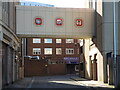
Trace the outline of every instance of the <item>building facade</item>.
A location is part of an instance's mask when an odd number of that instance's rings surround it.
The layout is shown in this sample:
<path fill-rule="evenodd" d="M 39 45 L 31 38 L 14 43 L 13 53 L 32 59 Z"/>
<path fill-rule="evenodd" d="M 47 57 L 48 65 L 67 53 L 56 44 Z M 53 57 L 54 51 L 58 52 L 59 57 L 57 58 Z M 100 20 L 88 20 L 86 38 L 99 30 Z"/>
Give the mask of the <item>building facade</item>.
<path fill-rule="evenodd" d="M 50 72 L 53 72 L 55 70 L 55 67 L 57 68 L 61 68 L 63 66 L 63 71 L 65 72 L 63 74 L 79 74 L 79 62 L 80 62 L 80 53 L 81 53 L 81 50 L 80 50 L 80 43 L 82 40 L 79 39 L 61 39 L 61 38 L 28 38 L 26 39 L 27 44 L 26 45 L 28 46 L 26 48 L 28 49 L 26 51 L 27 51 L 26 56 L 39 56 L 39 59 L 47 60 L 47 62 L 49 66 L 51 65 L 51 67 L 53 68 L 53 70 L 51 69 Z M 81 60 L 81 66 L 84 63 L 84 60 Z M 52 67 L 52 65 L 55 66 L 55 67 Z M 59 72 L 59 71 L 55 71 L 55 72 Z M 57 65 L 55 66 L 55 64 Z M 33 68 L 32 66 L 31 68 Z M 61 66 L 60 66 L 61 63 Z M 37 67 L 40 68 L 40 67 Z M 82 76 L 84 76 L 82 75 Z M 27 67 L 28 68 L 28 67 Z M 49 67 L 48 68 L 49 68 Z M 52 74 L 52 73 L 51 74 Z"/>
<path fill-rule="evenodd" d="M 0 75 L 0 88 L 4 88 L 4 86 L 12 83 L 17 80 L 21 78 L 23 76 L 20 76 L 20 72 L 23 72 L 19 70 L 21 69 L 22 71 L 22 66 L 20 66 L 20 62 L 22 61 L 20 52 L 20 46 L 19 41 L 20 41 L 16 35 L 16 14 L 15 5 L 20 4 L 17 2 L 1 2 L 0 0 L 0 45 L 1 45 L 0 49 L 1 53 L 0 66 L 0 71 L 2 75 Z"/>
<path fill-rule="evenodd" d="M 95 15 L 95 36 L 93 36 L 93 38 L 86 39 L 84 40 L 85 42 L 83 48 L 84 46 L 83 54 L 84 52 L 86 66 L 85 67 L 85 77 L 89 79 L 97 80 L 102 82 L 110 84 L 114 84 L 114 80 L 118 82 L 117 83 L 117 85 L 120 81 L 119 76 L 120 76 L 119 71 L 119 55 L 120 49 L 119 35 L 120 31 L 119 30 L 119 16 L 120 2 L 118 2 L 116 1 L 115 3 L 113 1 L 101 0 L 88 0 L 88 4 L 89 8 L 94 8 L 95 12 L 96 12 Z M 116 62 L 117 64 L 115 66 L 114 57 L 115 53 L 116 53 Z M 114 36 L 114 28 L 115 26 L 116 33 Z M 115 77 L 115 69 L 117 69 L 116 72 L 117 72 Z M 114 4 L 115 4 L 115 10 L 114 8 Z M 114 17 L 115 14 L 115 19 Z M 115 43 L 113 42 L 116 41 Z M 115 50 L 115 52 L 113 51 Z M 115 79 L 116 76 L 116 80 Z M 117 21 L 114 21 L 115 20 Z M 114 39 L 115 38 L 117 39 Z M 116 48 L 116 51 L 115 49 Z"/>
<path fill-rule="evenodd" d="M 113 64 L 114 46 L 114 42 L 113 37 L 114 39 L 113 29 L 114 25 L 113 2 L 103 2 L 103 0 L 86 0 L 86 1 L 85 5 L 89 8 L 94 8 L 95 11 L 95 15 L 91 14 L 93 18 L 94 15 L 95 23 L 94 28 L 91 28 L 91 31 L 95 31 L 94 35 L 91 39 L 90 37 L 85 38 L 82 35 L 85 33 L 77 33 L 77 37 L 80 37 L 80 34 L 84 39 L 82 45 L 78 44 L 77 39 L 72 40 L 75 43 L 66 43 L 66 39 L 48 38 L 38 38 L 39 37 L 38 32 L 35 32 L 34 31 L 38 31 L 38 27 L 35 26 L 39 24 L 39 22 L 34 25 L 34 20 L 37 20 L 35 19 L 28 19 L 33 15 L 32 13 L 30 17 L 28 17 L 26 13 L 22 18 L 24 22 L 24 17 L 26 17 L 25 20 L 27 23 L 23 22 L 23 23 L 20 22 L 21 26 L 20 27 L 20 31 L 23 30 L 21 33 L 26 30 L 31 30 L 32 31 L 28 36 L 29 38 L 34 32 L 35 36 L 38 35 L 37 38 L 31 38 L 25 39 L 27 41 L 26 46 L 27 44 L 27 50 L 22 44 L 22 50 L 26 50 L 25 51 L 24 55 L 29 56 L 39 56 L 44 64 L 45 67 L 49 66 L 52 73 L 48 72 L 48 68 L 44 68 L 47 71 L 44 73 L 56 74 L 54 68 L 58 68 L 60 70 L 61 65 L 65 72 L 63 73 L 68 74 L 75 74 L 78 70 L 77 65 L 81 65 L 79 66 L 79 72 L 81 69 L 80 76 L 82 72 L 84 77 L 85 75 L 85 78 L 96 80 L 107 83 L 112 84 L 113 84 Z M 0 29 L 1 51 L 0 55 L 1 55 L 0 70 L 2 74 L 0 83 L 1 86 L 7 84 L 8 84 L 16 80 L 20 77 L 18 74 L 19 70 L 18 67 L 20 64 L 18 57 L 20 56 L 18 52 L 19 51 L 19 40 L 15 34 L 16 32 L 15 8 L 15 6 L 18 3 L 1 2 L 0 3 Z M 119 27 L 119 15 L 120 3 L 116 2 L 115 12 L 116 16 L 116 20 L 115 24 L 116 30 L 116 51 L 117 57 L 116 55 L 117 61 L 117 76 L 116 76 L 118 80 L 117 83 L 119 83 L 119 66 L 120 66 L 118 62 L 120 53 L 120 37 L 119 32 L 120 34 Z M 73 27 L 71 28 L 68 27 L 62 28 L 58 33 L 63 30 L 67 30 L 66 28 L 68 28 L 68 31 L 71 30 L 73 34 L 74 34 L 74 38 L 76 38 L 76 32 L 75 35 L 73 29 L 79 30 L 75 26 L 71 21 L 68 21 L 69 26 Z M 47 29 L 45 27 L 41 27 L 44 32 L 45 28 L 46 30 L 45 32 L 49 31 L 49 26 L 50 24 L 47 24 Z M 69 12 L 67 15 L 68 20 L 71 20 L 68 18 L 71 18 L 73 14 Z M 87 16 L 83 19 L 88 19 L 89 14 L 87 14 L 82 16 Z M 54 35 L 50 34 L 50 37 L 56 37 L 59 35 Z M 32 27 L 26 27 L 24 28 L 23 27 L 26 23 L 27 25 Z M 55 25 L 55 29 L 55 31 L 59 30 L 61 28 L 57 29 Z M 66 37 L 70 37 L 69 34 L 66 34 Z M 74 17 L 78 17 L 81 15 L 79 14 Z M 18 21 L 22 20 L 18 17 Z M 20 12 L 17 14 L 19 15 L 22 13 Z M 54 19 L 52 23 L 54 26 Z M 88 29 L 88 27 L 90 23 L 89 22 L 87 27 Z M 85 28 L 86 31 L 90 30 Z M 18 9 L 22 7 L 18 6 Z M 51 20 L 51 19 L 47 21 L 50 21 L 51 24 Z M 43 18 L 46 14 L 42 16 Z M 22 37 L 26 34 L 29 32 L 27 32 Z M 33 27 L 33 31 L 31 29 Z M 82 32 L 82 28 L 80 28 L 81 30 Z M 15 60 L 15 56 L 17 60 Z M 32 69 L 34 66 L 30 68 Z M 45 37 L 46 35 L 42 36 Z M 41 20 L 40 17 L 39 20 Z M 31 20 L 30 22 L 28 21 Z M 61 37 L 60 35 L 59 38 Z M 22 42 L 23 44 L 23 39 Z M 22 71 L 22 66 L 21 69 Z"/>

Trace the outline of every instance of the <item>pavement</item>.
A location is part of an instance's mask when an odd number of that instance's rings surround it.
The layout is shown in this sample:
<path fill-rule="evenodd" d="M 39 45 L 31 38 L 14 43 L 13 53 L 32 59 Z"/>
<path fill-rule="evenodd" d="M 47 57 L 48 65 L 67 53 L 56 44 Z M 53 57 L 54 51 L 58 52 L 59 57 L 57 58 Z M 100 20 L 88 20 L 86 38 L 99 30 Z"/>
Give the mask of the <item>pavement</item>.
<path fill-rule="evenodd" d="M 27 90 L 34 89 L 32 90 L 36 89 L 40 90 L 40 88 L 45 89 L 45 90 L 48 89 L 61 89 L 62 87 L 62 90 L 65 89 L 65 90 L 68 89 L 72 89 L 87 90 L 113 90 L 114 86 L 106 84 L 96 81 L 89 80 L 82 78 L 79 77 L 75 75 L 64 75 L 60 76 L 46 76 L 42 77 L 38 76 L 34 77 L 27 77 L 21 80 L 16 82 L 13 84 L 7 86 L 2 90 L 12 90 L 17 89 L 15 90 L 21 89 L 19 90 L 23 89 Z"/>
<path fill-rule="evenodd" d="M 97 81 L 85 79 L 86 78 L 81 78 L 77 76 L 73 76 L 72 78 L 71 76 L 71 79 L 76 81 L 80 84 L 79 85 L 83 86 L 96 87 L 110 88 L 114 88 L 114 85 L 109 85 L 109 84 Z"/>

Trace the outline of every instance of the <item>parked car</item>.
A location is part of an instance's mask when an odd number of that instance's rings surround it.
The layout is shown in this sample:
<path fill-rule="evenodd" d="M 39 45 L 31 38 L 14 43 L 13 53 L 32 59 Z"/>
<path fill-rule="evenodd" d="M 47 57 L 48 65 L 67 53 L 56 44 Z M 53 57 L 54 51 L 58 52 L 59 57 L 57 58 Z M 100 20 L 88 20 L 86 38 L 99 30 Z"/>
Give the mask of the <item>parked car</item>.
<path fill-rule="evenodd" d="M 31 56 L 30 59 L 39 60 L 40 60 L 39 56 Z"/>
<path fill-rule="evenodd" d="M 30 59 L 31 60 L 40 60 L 40 56 L 24 56 Z"/>

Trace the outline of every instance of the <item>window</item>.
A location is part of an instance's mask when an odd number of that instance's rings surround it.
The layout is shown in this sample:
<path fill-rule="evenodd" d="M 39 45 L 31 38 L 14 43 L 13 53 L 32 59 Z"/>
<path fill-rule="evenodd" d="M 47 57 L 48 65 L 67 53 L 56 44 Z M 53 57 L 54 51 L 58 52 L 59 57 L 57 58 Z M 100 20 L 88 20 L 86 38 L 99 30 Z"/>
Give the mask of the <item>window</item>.
<path fill-rule="evenodd" d="M 62 54 L 62 49 L 60 48 L 56 48 L 56 52 L 57 56 L 58 54 Z"/>
<path fill-rule="evenodd" d="M 44 50 L 44 54 L 52 54 L 52 48 L 45 48 Z"/>
<path fill-rule="evenodd" d="M 81 47 L 82 45 L 83 47 L 84 43 L 83 39 L 78 39 L 78 43 L 79 43 Z"/>
<path fill-rule="evenodd" d="M 66 48 L 66 54 L 74 54 L 74 49 L 72 48 Z"/>
<path fill-rule="evenodd" d="M 62 43 L 62 40 L 60 39 L 56 39 L 56 43 Z"/>
<path fill-rule="evenodd" d="M 74 39 L 66 39 L 66 43 L 74 43 Z"/>
<path fill-rule="evenodd" d="M 41 48 L 33 48 L 33 55 L 40 55 L 41 53 Z"/>
<path fill-rule="evenodd" d="M 44 43 L 52 43 L 52 39 L 44 39 Z"/>
<path fill-rule="evenodd" d="M 41 39 L 37 38 L 33 38 L 33 43 L 41 43 Z"/>

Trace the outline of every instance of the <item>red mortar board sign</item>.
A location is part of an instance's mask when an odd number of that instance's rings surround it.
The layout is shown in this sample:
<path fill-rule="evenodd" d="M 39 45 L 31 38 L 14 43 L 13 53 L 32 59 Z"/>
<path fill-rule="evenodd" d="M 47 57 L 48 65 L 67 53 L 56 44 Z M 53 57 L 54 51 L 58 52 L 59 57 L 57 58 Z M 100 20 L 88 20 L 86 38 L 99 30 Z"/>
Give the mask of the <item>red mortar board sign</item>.
<path fill-rule="evenodd" d="M 40 18 L 35 18 L 35 24 L 38 25 L 42 25 L 42 19 Z"/>
<path fill-rule="evenodd" d="M 82 26 L 83 24 L 83 20 L 81 19 L 76 19 L 76 26 Z"/>
<path fill-rule="evenodd" d="M 63 20 L 61 18 L 57 18 L 56 20 L 56 24 L 57 26 L 61 26 L 63 24 Z"/>

